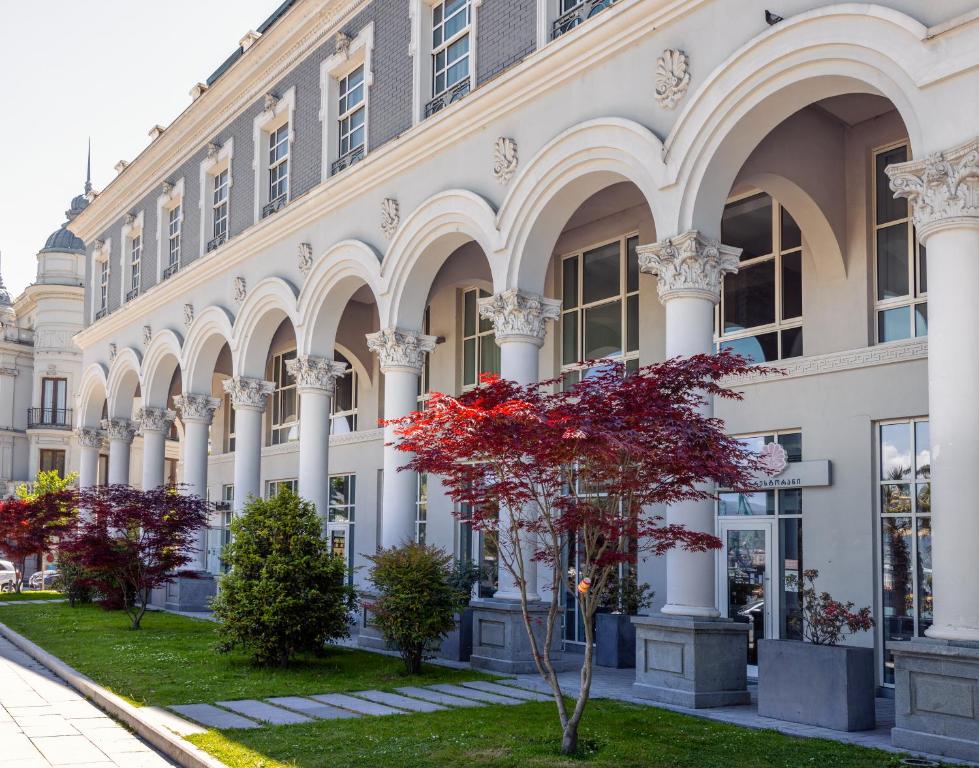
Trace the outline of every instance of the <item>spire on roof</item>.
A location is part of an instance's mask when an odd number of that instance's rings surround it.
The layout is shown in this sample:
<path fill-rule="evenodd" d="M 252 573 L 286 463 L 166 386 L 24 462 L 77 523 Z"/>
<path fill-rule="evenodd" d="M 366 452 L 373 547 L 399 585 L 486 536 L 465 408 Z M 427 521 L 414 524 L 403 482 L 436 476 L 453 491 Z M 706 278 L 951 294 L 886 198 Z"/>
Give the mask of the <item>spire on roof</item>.
<path fill-rule="evenodd" d="M 84 190 L 86 195 L 92 191 L 91 177 L 91 140 L 89 136 L 88 141 L 87 163 L 86 178 Z"/>

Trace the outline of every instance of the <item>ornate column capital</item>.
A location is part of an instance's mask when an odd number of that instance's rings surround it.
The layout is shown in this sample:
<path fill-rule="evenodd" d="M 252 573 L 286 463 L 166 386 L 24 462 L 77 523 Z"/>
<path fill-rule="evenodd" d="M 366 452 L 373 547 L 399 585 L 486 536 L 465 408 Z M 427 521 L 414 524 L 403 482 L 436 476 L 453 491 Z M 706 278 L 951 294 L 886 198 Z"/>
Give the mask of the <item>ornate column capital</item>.
<path fill-rule="evenodd" d="M 135 421 L 139 424 L 139 433 L 144 434 L 148 431 L 166 434 L 168 433 L 176 417 L 176 413 L 172 410 L 164 408 L 142 407 L 137 412 Z"/>
<path fill-rule="evenodd" d="M 420 375 L 423 367 L 424 355 L 433 351 L 436 345 L 436 337 L 398 329 L 386 329 L 367 335 L 368 349 L 379 355 L 382 373 L 405 372 Z"/>
<path fill-rule="evenodd" d="M 934 231 L 947 227 L 964 226 L 979 227 L 979 137 L 953 148 L 921 159 L 888 166 L 885 170 L 890 179 L 890 187 L 895 196 L 908 199 L 918 236 L 923 244 Z"/>
<path fill-rule="evenodd" d="M 296 380 L 297 388 L 300 393 L 307 392 L 320 392 L 331 396 L 334 392 L 336 380 L 344 375 L 348 366 L 341 362 L 329 359 L 311 356 L 304 356 L 288 360 L 286 364 L 287 370 Z"/>
<path fill-rule="evenodd" d="M 257 410 L 261 411 L 265 409 L 268 396 L 274 391 L 275 386 L 273 382 L 259 379 L 253 379 L 237 376 L 223 381 L 224 390 L 230 395 L 232 404 L 235 410 Z"/>
<path fill-rule="evenodd" d="M 695 229 L 652 244 L 639 246 L 637 250 L 640 270 L 656 276 L 659 296 L 662 302 L 681 297 L 706 299 L 716 304 L 720 298 L 720 291 L 724 275 L 738 272 L 741 249 L 723 245 L 719 241 L 704 237 Z"/>
<path fill-rule="evenodd" d="M 100 430 L 95 428 L 84 428 L 78 428 L 75 432 L 79 445 L 84 448 L 90 448 L 99 449 L 103 448 L 105 441 L 104 433 Z"/>
<path fill-rule="evenodd" d="M 186 393 L 173 397 L 174 404 L 179 414 L 180 419 L 184 422 L 202 422 L 208 425 L 212 422 L 214 413 L 220 405 L 220 399 L 209 395 Z"/>
<path fill-rule="evenodd" d="M 478 301 L 479 315 L 493 323 L 497 343 L 502 344 L 511 341 L 528 341 L 539 347 L 543 345 L 547 320 L 557 320 L 560 316 L 560 300 L 548 299 L 535 294 L 524 293 L 516 289 L 510 289 Z"/>
<path fill-rule="evenodd" d="M 133 420 L 122 418 L 110 418 L 102 420 L 101 425 L 107 436 L 110 442 L 117 441 L 124 442 L 131 445 L 137 430 L 137 425 Z"/>

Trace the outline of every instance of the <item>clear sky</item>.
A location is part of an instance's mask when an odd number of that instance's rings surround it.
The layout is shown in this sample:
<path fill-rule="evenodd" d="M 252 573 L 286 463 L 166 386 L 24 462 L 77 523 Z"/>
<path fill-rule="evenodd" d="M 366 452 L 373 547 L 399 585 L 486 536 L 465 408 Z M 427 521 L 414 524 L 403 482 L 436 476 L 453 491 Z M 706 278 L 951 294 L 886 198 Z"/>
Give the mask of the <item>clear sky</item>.
<path fill-rule="evenodd" d="M 115 176 L 114 166 L 120 159 L 131 160 L 149 143 L 148 132 L 154 124 L 168 125 L 190 102 L 190 87 L 207 78 L 236 47 L 244 33 L 259 26 L 282 0 L 39 0 L 0 0 L 0 148 L 0 248 L 3 280 L 14 296 L 36 277 L 36 254 L 49 234 L 62 223 L 71 198 L 83 191 L 86 145 L 91 136 L 93 184 L 98 191 Z"/>

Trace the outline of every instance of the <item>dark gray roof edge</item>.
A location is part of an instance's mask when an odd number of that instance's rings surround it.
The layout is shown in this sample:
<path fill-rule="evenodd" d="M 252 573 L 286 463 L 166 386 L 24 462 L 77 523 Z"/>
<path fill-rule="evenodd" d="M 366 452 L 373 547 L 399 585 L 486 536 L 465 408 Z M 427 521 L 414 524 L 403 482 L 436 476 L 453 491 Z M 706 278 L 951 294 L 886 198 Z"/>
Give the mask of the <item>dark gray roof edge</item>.
<path fill-rule="evenodd" d="M 239 46 L 235 51 L 231 53 L 207 79 L 206 83 L 209 87 L 215 83 L 243 54 L 243 49 Z M 284 0 L 268 18 L 263 21 L 256 31 L 263 34 L 275 24 L 285 13 L 289 8 L 295 4 L 299 0 Z"/>

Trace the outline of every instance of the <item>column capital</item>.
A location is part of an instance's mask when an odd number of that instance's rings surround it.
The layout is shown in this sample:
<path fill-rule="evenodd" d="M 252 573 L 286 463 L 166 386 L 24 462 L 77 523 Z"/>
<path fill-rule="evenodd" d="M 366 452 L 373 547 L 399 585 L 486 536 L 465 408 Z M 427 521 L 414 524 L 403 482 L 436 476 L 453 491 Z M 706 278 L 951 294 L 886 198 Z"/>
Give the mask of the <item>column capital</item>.
<path fill-rule="evenodd" d="M 100 449 L 104 446 L 105 440 L 105 435 L 100 429 L 94 428 L 87 428 L 83 427 L 77 429 L 75 432 L 79 445 L 84 448 L 91 448 Z"/>
<path fill-rule="evenodd" d="M 307 392 L 320 392 L 331 396 L 334 392 L 336 380 L 344 375 L 348 364 L 334 360 L 311 356 L 303 356 L 286 361 L 287 370 L 296 380 L 297 388 L 300 393 Z"/>
<path fill-rule="evenodd" d="M 923 159 L 888 166 L 885 170 L 890 179 L 890 187 L 895 196 L 908 199 L 919 239 L 924 243 L 928 236 L 939 229 L 965 226 L 979 229 L 979 137 L 953 148 L 933 154 Z"/>
<path fill-rule="evenodd" d="M 478 300 L 479 315 L 493 323 L 497 344 L 503 344 L 510 341 L 522 341 L 532 343 L 539 347 L 543 345 L 546 329 L 546 321 L 559 319 L 561 304 L 559 300 L 545 298 L 539 295 L 521 292 L 517 289 L 510 289 Z"/>
<path fill-rule="evenodd" d="M 220 399 L 209 395 L 186 393 L 174 396 L 173 401 L 182 422 L 202 422 L 208 425 L 212 422 L 214 413 L 220 405 Z"/>
<path fill-rule="evenodd" d="M 101 425 L 107 436 L 110 442 L 117 441 L 123 442 L 127 444 L 131 444 L 137 431 L 137 425 L 133 420 L 122 418 L 111 418 L 102 420 Z"/>
<path fill-rule="evenodd" d="M 237 376 L 223 381 L 223 389 L 230 395 L 232 404 L 236 411 L 241 410 L 264 410 L 268 396 L 275 390 L 274 382 Z"/>
<path fill-rule="evenodd" d="M 679 235 L 637 248 L 640 271 L 655 275 L 657 279 L 659 296 L 662 302 L 681 297 L 705 299 L 718 304 L 724 275 L 736 273 L 739 267 L 740 248 L 722 245 L 719 241 L 705 237 L 696 230 L 691 230 Z"/>
<path fill-rule="evenodd" d="M 368 349 L 378 354 L 382 372 L 386 374 L 390 372 L 404 372 L 420 375 L 423 367 L 424 355 L 433 351 L 436 345 L 436 337 L 399 329 L 391 328 L 367 334 Z"/>
<path fill-rule="evenodd" d="M 139 425 L 139 431 L 144 434 L 148 431 L 166 434 L 168 433 L 176 417 L 176 413 L 172 410 L 164 408 L 142 407 L 137 412 L 136 417 L 136 421 Z"/>

